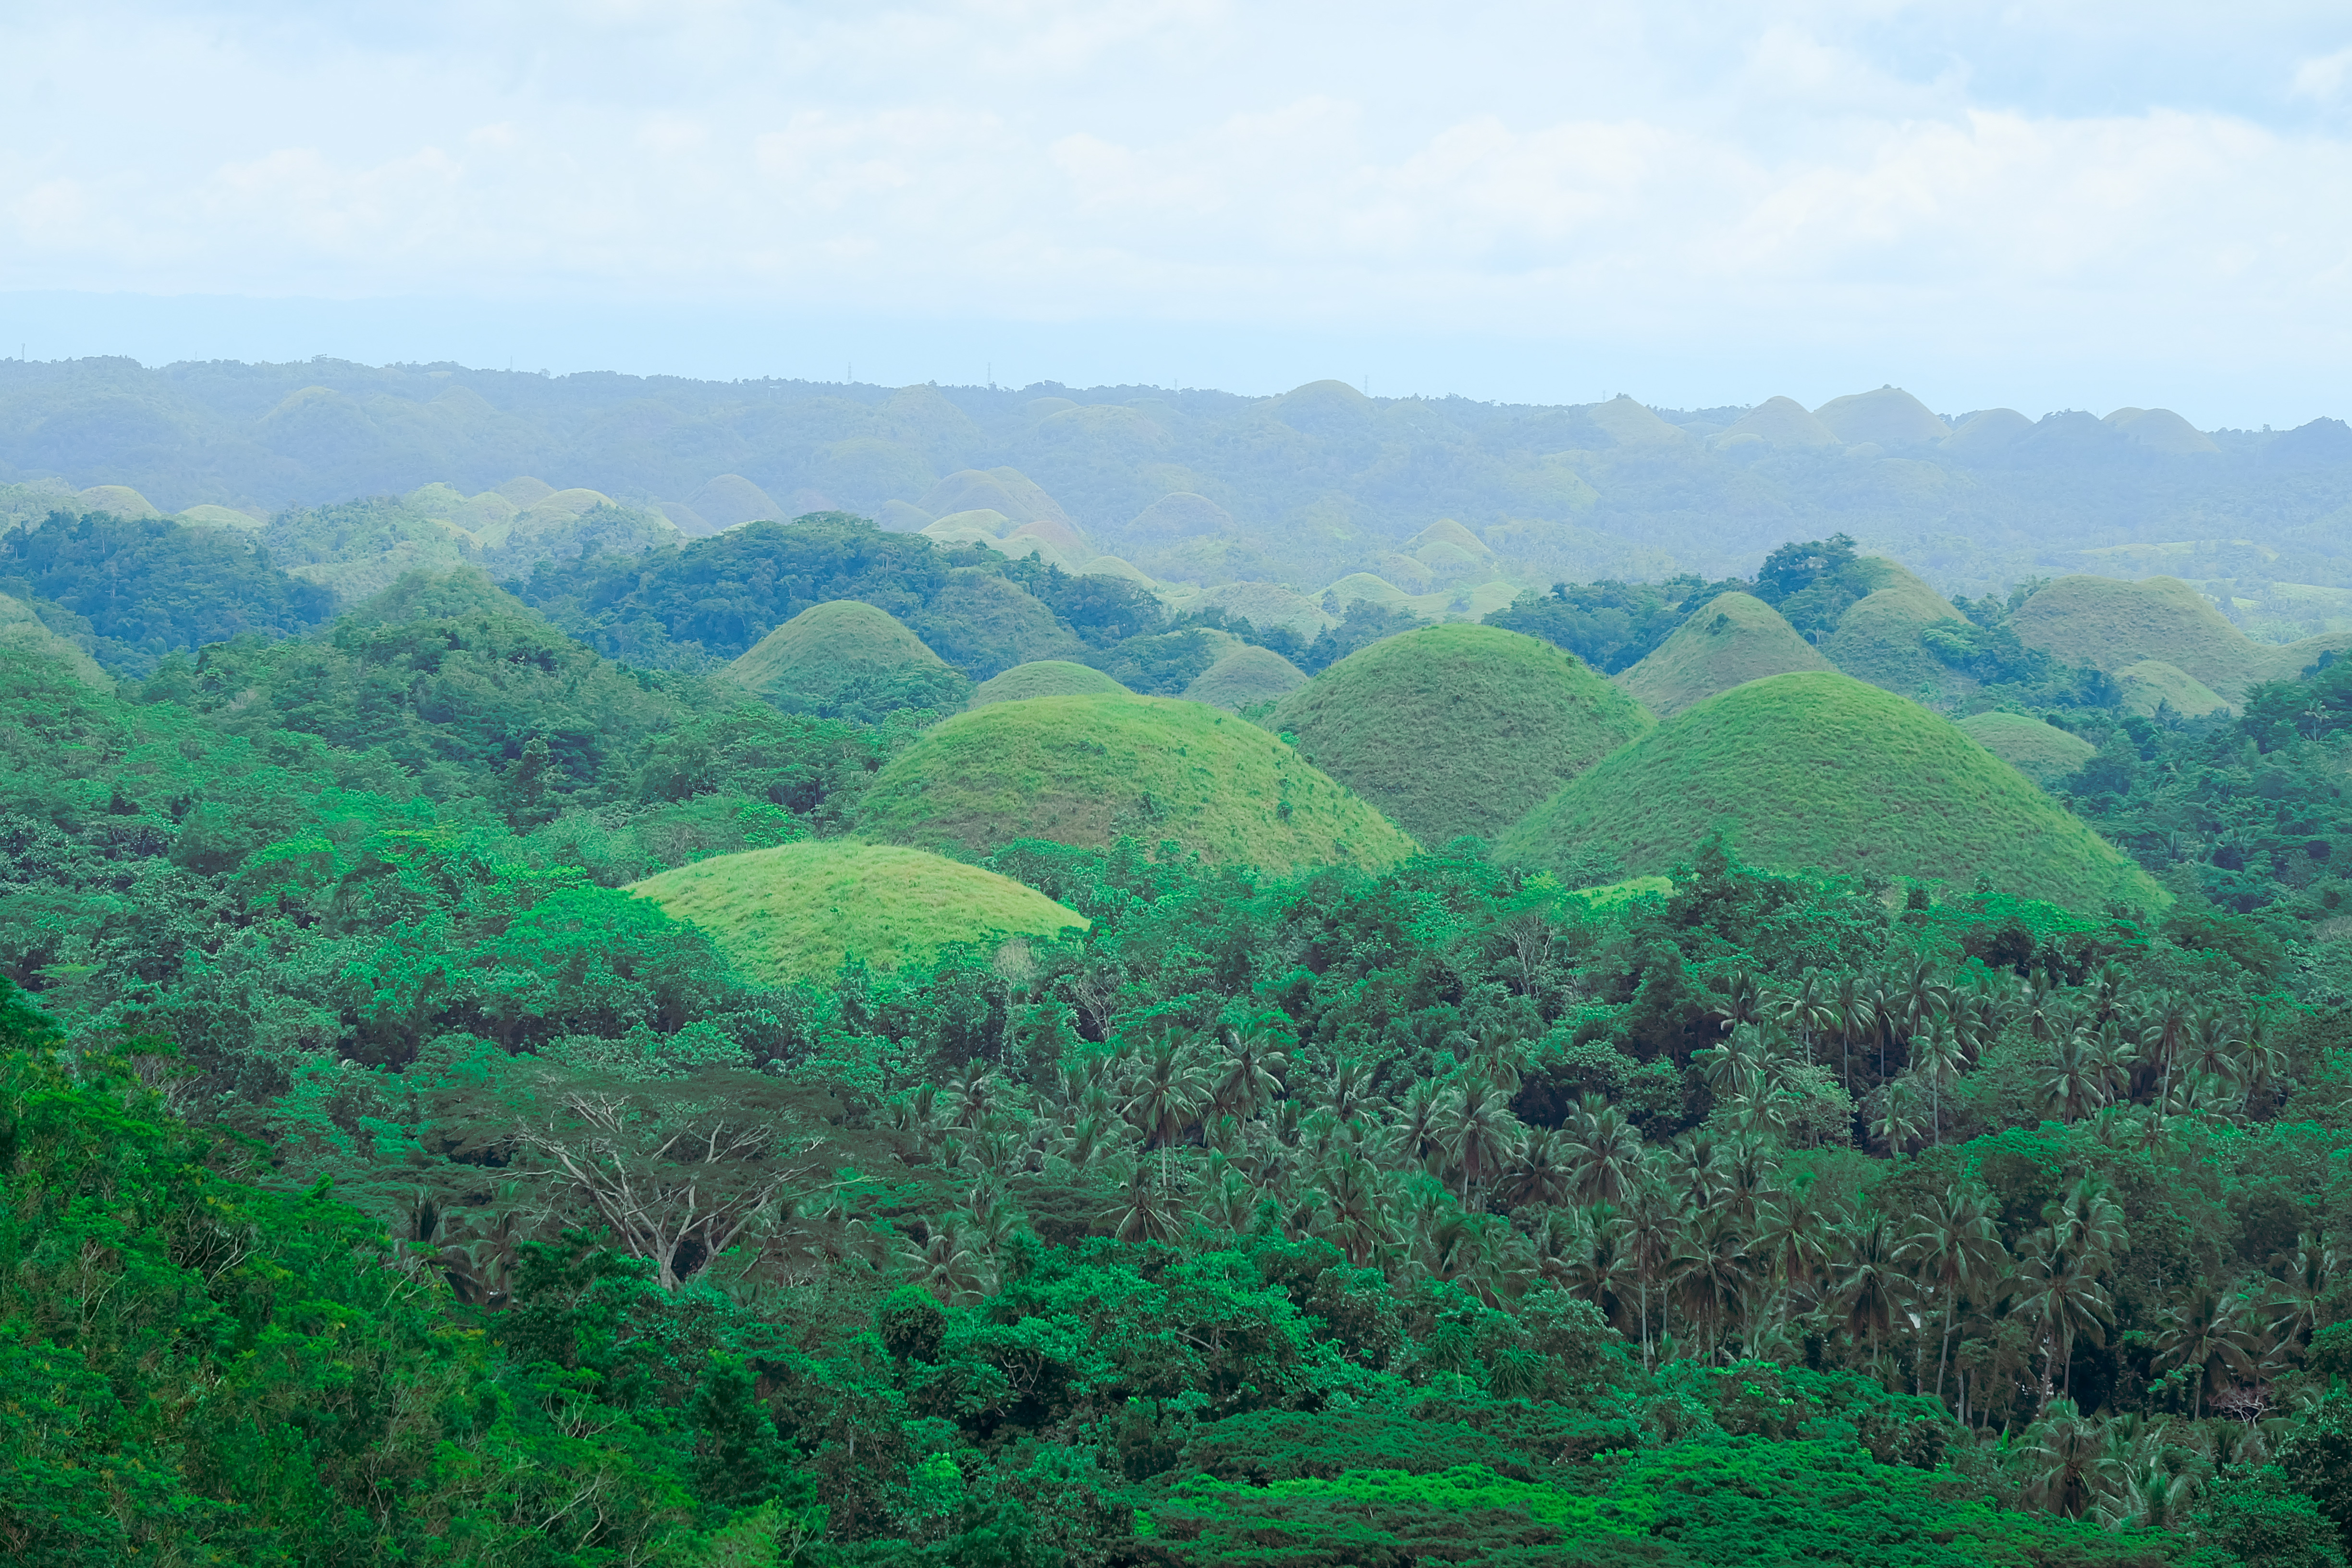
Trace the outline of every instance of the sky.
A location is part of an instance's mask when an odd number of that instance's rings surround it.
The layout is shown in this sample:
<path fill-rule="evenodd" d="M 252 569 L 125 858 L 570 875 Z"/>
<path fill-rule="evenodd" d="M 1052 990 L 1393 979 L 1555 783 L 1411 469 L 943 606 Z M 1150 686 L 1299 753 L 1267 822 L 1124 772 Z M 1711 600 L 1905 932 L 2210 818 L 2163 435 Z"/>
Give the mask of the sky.
<path fill-rule="evenodd" d="M 1396 5 L 1149 0 L 800 3 L 782 0 L 80 3 L 0 9 L 0 71 L 13 112 L 0 148 L 0 356 L 361 360 L 880 382 L 1141 384 L 1267 393 L 1329 375 L 1384 395 L 1580 403 L 1624 392 L 1659 406 L 1700 407 L 1903 384 L 1939 411 L 2171 406 L 2209 429 L 2352 415 L 2352 7 L 2336 4 L 1640 3 Z"/>

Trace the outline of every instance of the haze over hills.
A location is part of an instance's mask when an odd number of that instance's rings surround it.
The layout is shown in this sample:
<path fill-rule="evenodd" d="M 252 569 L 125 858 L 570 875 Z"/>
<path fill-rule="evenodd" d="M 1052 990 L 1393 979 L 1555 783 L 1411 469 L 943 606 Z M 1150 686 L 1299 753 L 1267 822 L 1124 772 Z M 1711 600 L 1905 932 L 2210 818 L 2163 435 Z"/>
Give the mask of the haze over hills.
<path fill-rule="evenodd" d="M 2352 432 L 2328 419 L 2290 432 L 2197 431 L 2160 408 L 2028 418 L 2007 409 L 1936 414 L 1895 387 L 1842 397 L 1810 411 L 1788 399 L 1696 412 L 1649 409 L 1631 399 L 1554 407 L 1377 397 L 1327 381 L 1271 399 L 1145 387 L 901 387 L 582 374 L 553 379 L 454 366 L 182 364 L 149 370 L 126 360 L 0 365 L 0 481 L 15 515 L 37 515 L 65 489 L 125 514 L 146 507 L 233 529 L 300 505 L 425 490 L 416 508 L 490 552 L 518 547 L 480 500 L 530 475 L 546 488 L 511 510 L 610 504 L 644 517 L 635 543 L 838 508 L 955 542 L 986 540 L 1063 566 L 1208 590 L 1256 582 L 1318 595 L 1347 580 L 1482 615 L 1481 584 L 1725 574 L 1784 539 L 1845 531 L 1952 593 L 1979 593 L 2029 575 L 2100 570 L 2088 551 L 2169 550 L 2168 573 L 2199 583 L 2245 624 L 2315 632 L 2352 611 L 2326 595 L 2352 589 L 2343 542 L 2352 503 Z M 1319 604 L 1288 605 L 1285 622 L 1310 636 Z"/>

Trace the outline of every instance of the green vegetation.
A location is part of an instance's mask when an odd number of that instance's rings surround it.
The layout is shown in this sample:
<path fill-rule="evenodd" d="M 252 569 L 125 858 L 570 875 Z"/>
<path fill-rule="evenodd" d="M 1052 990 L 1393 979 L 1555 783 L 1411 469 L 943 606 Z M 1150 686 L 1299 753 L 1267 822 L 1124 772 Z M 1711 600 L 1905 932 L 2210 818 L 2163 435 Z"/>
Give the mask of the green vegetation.
<path fill-rule="evenodd" d="M 78 646 L 54 632 L 27 604 L 0 594 L 0 646 L 16 649 L 62 664 L 88 685 L 102 689 L 111 686 L 111 677 Z"/>
<path fill-rule="evenodd" d="M 2218 693 L 2175 665 L 2159 659 L 2145 659 L 2122 667 L 2114 676 L 2122 695 L 2122 705 L 2130 712 L 2152 716 L 2161 713 L 2193 719 L 2231 709 L 2232 705 Z"/>
<path fill-rule="evenodd" d="M 1049 696 L 1118 694 L 1126 689 L 1118 681 L 1097 670 L 1066 660 L 1041 660 L 1017 666 L 978 685 L 971 694 L 971 706 Z"/>
<path fill-rule="evenodd" d="M 891 842 L 981 854 L 1024 837 L 1087 847 L 1106 845 L 1123 836 L 1173 842 L 1213 863 L 1238 863 L 1283 869 L 1322 864 L 1385 867 L 1412 852 L 1411 841 L 1357 796 L 1260 729 L 1194 703 L 1147 697 L 1051 697 L 992 705 L 950 719 L 886 766 L 862 799 L 858 831 Z"/>
<path fill-rule="evenodd" d="M 2234 705 L 2259 681 L 2294 679 L 2328 652 L 2352 647 L 2352 633 L 2313 637 L 2280 647 L 2253 644 L 2189 585 L 2168 576 L 2134 583 L 2074 574 L 2042 586 L 2012 616 L 2017 635 L 2030 647 L 2042 648 L 2065 662 L 2090 665 L 2115 676 L 2149 660 L 2169 665 Z M 2144 671 L 2140 680 L 2161 692 L 2165 679 Z"/>
<path fill-rule="evenodd" d="M 1923 634 L 1937 625 L 1967 626 L 1964 616 L 1926 584 L 1893 562 L 1864 560 L 1882 584 L 1839 614 L 1834 628 L 1820 644 L 1821 652 L 1841 671 L 1904 696 L 1934 698 L 1971 684 L 1956 674 L 1924 644 Z"/>
<path fill-rule="evenodd" d="M 1601 852 L 1637 874 L 1664 871 L 1711 833 L 1721 833 L 1753 864 L 1875 878 L 1941 880 L 1957 887 L 1982 879 L 2005 891 L 2089 910 L 2119 902 L 2147 909 L 2164 897 L 2138 868 L 1938 716 L 1840 674 L 1801 672 L 1742 685 L 1671 721 L 1580 776 L 1503 837 L 1497 849 L 1509 859 L 1559 869 L 1580 853 Z"/>
<path fill-rule="evenodd" d="M 626 890 L 652 900 L 671 916 L 703 929 L 743 972 L 771 984 L 830 978 L 848 957 L 883 970 L 935 960 L 944 947 L 1016 936 L 1049 937 L 1086 927 L 1086 918 L 995 872 L 912 849 L 831 839 L 707 858 L 650 878 Z"/>
<path fill-rule="evenodd" d="M 1226 654 L 1190 683 L 1181 693 L 1187 700 L 1234 711 L 1281 700 L 1307 684 L 1307 677 L 1288 660 L 1263 647 L 1244 647 Z"/>
<path fill-rule="evenodd" d="M 815 605 L 769 634 L 724 669 L 727 678 L 785 710 L 874 719 L 902 710 L 950 710 L 961 706 L 971 695 L 971 684 L 887 612 L 854 599 Z"/>
<path fill-rule="evenodd" d="M 2036 718 L 2009 711 L 1989 710 L 1957 721 L 1958 729 L 2045 790 L 2076 771 L 2096 754 L 2094 747 L 2070 731 Z"/>
<path fill-rule="evenodd" d="M 1624 673 L 1619 683 L 1642 704 L 1664 718 L 1675 715 L 1721 692 L 1748 681 L 1789 672 L 1829 669 L 1829 662 L 1769 605 L 1748 594 L 1727 593 L 1705 605 L 1658 647 Z"/>
<path fill-rule="evenodd" d="M 1407 632 L 1351 654 L 1279 704 L 1264 721 L 1268 728 L 1296 736 L 1301 753 L 1374 805 L 1423 844 L 1439 845 L 1463 836 L 1494 839 L 1572 777 L 1654 723 L 1638 705 L 1564 653 L 1533 637 L 1485 626 L 1450 625 Z"/>

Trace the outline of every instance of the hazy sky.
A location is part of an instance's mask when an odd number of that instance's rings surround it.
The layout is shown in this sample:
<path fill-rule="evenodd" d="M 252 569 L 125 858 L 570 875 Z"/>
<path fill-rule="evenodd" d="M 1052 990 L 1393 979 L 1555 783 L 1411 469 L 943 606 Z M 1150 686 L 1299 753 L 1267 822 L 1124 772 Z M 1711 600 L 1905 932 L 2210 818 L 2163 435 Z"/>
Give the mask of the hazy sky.
<path fill-rule="evenodd" d="M 0 353 L 393 359 L 824 378 L 1174 383 L 1265 392 L 1326 374 L 1402 392 L 1578 402 L 1619 391 L 1680 406 L 1831 395 L 1895 381 L 1942 410 L 2173 405 L 2207 426 L 2352 414 L 2352 8 L 2342 5 L 1752 3 L 1433 5 L 1161 3 L 827 4 L 121 4 L 89 1 L 0 12 L 10 114 L 0 149 Z"/>

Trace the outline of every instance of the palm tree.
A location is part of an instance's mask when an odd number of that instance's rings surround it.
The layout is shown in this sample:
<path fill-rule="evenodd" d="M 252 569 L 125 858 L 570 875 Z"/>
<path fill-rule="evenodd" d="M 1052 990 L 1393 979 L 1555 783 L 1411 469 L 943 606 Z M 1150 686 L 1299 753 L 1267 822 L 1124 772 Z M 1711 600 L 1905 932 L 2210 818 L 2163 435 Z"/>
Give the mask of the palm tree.
<path fill-rule="evenodd" d="M 1924 1041 L 1915 1041 L 1912 1055 L 1912 1072 L 1927 1083 L 1929 1100 L 1929 1121 L 1936 1144 L 1940 1147 L 1940 1088 L 1948 1081 L 1958 1079 L 1964 1058 L 1961 1045 L 1956 1037 L 1947 1015 L 1936 1016 Z"/>
<path fill-rule="evenodd" d="M 1924 1107 L 1915 1081 L 1907 1076 L 1886 1085 L 1883 1110 L 1871 1123 L 1871 1134 L 1892 1154 L 1905 1153 L 1920 1141 L 1919 1134 L 1925 1128 Z"/>
<path fill-rule="evenodd" d="M 2171 1072 L 2192 1028 L 2192 1014 L 2188 1001 L 2177 993 L 2166 993 L 2157 998 L 2156 1004 L 2141 1026 L 2139 1033 L 2144 1059 L 2153 1067 L 2158 1078 L 2157 1090 L 2159 1104 L 2170 1099 Z"/>
<path fill-rule="evenodd" d="M 1382 1175 L 1371 1163 L 1352 1151 L 1344 1151 L 1320 1172 L 1318 1195 L 1326 1224 L 1326 1233 L 1342 1250 L 1354 1267 L 1368 1265 L 1383 1238 L 1386 1205 Z"/>
<path fill-rule="evenodd" d="M 1642 1137 L 1618 1107 L 1595 1095 L 1584 1096 L 1567 1130 L 1570 1135 L 1565 1155 L 1575 1173 L 1576 1194 L 1581 1202 L 1622 1202 L 1641 1171 L 1643 1153 Z"/>
<path fill-rule="evenodd" d="M 2106 1076 L 2094 1037 L 2078 1028 L 2052 1043 L 2051 1054 L 2042 1075 L 2043 1099 L 2063 1121 L 2070 1124 L 2091 1114 L 2106 1102 Z"/>
<path fill-rule="evenodd" d="M 1720 1351 L 1726 1316 L 1741 1311 L 1754 1276 L 1746 1236 L 1727 1208 L 1703 1216 L 1698 1226 L 1684 1234 L 1682 1246 L 1669 1262 L 1669 1275 L 1689 1310 L 1707 1325 L 1711 1358 Z"/>
<path fill-rule="evenodd" d="M 1765 1074 L 1766 1050 L 1759 1034 L 1753 1026 L 1741 1026 L 1721 1043 L 1695 1052 L 1692 1060 L 1701 1066 L 1706 1081 L 1718 1096 L 1728 1099 L 1749 1093 L 1761 1085 Z"/>
<path fill-rule="evenodd" d="M 1724 990 L 1707 1007 L 1707 1015 L 1717 1019 L 1720 1029 L 1727 1033 L 1759 1021 L 1765 1016 L 1766 998 L 1754 973 L 1744 966 L 1734 970 L 1727 976 Z"/>
<path fill-rule="evenodd" d="M 1827 1260 L 1828 1253 L 1823 1237 L 1825 1220 L 1820 1210 L 1794 1191 L 1783 1191 L 1761 1211 L 1759 1225 L 1750 1243 L 1753 1255 L 1763 1262 L 1768 1279 L 1779 1282 L 1777 1320 L 1784 1324 L 1790 1314 L 1790 1300 L 1800 1281 L 1811 1281 Z"/>
<path fill-rule="evenodd" d="M 1622 1230 L 1624 1248 L 1633 1260 L 1640 1298 L 1639 1314 L 1645 1366 L 1649 1365 L 1653 1341 L 1649 1327 L 1650 1289 L 1677 1249 L 1681 1226 L 1679 1205 L 1660 1183 L 1642 1179 L 1626 1196 Z"/>
<path fill-rule="evenodd" d="M 1169 1241 L 1181 1233 L 1182 1217 L 1167 1194 L 1165 1174 L 1157 1185 L 1149 1177 L 1149 1167 L 1139 1161 L 1128 1166 L 1119 1180 L 1118 1195 L 1105 1217 L 1114 1223 L 1116 1238 L 1123 1242 Z"/>
<path fill-rule="evenodd" d="M 2063 1369 L 2063 1394 L 2071 1401 L 2071 1360 L 2076 1338 L 2088 1337 L 2095 1345 L 2103 1345 L 2109 1321 L 2107 1298 L 2096 1277 L 2103 1258 L 2096 1250 L 2062 1246 L 2054 1230 L 2037 1233 L 2036 1244 L 2020 1269 L 2021 1295 L 2012 1310 L 2015 1317 L 2040 1325 L 2053 1364 Z"/>
<path fill-rule="evenodd" d="M 1360 1121 L 1370 1111 L 1374 1104 L 1371 1090 L 1372 1072 L 1362 1061 L 1352 1058 L 1342 1058 L 1337 1062 L 1325 1081 L 1320 1104 L 1341 1121 Z"/>
<path fill-rule="evenodd" d="M 1517 1141 L 1518 1124 L 1508 1109 L 1507 1097 L 1483 1078 L 1474 1075 L 1459 1084 L 1446 1101 L 1440 1124 L 1442 1145 L 1447 1159 L 1461 1169 L 1463 1204 L 1467 1207 L 1470 1189 L 1501 1164 Z"/>
<path fill-rule="evenodd" d="M 1852 1091 L 1851 1056 L 1854 1040 L 1870 1033 L 1875 1015 L 1862 979 L 1849 973 L 1840 978 L 1830 1003 L 1842 1047 L 1843 1085 L 1850 1096 Z"/>
<path fill-rule="evenodd" d="M 1245 1118 L 1282 1093 L 1280 1073 L 1288 1064 L 1286 1049 L 1293 1042 L 1287 1019 L 1277 1011 L 1256 1014 L 1225 1031 L 1223 1056 L 1212 1089 L 1213 1102 L 1220 1109 Z"/>
<path fill-rule="evenodd" d="M 2157 1361 L 2193 1373 L 2192 1419 L 2201 1419 L 2203 1398 L 2208 1388 L 2224 1381 L 2227 1373 L 2253 1377 L 2260 1337 L 2247 1321 L 2248 1300 L 2229 1296 L 2206 1281 L 2164 1315 L 2164 1328 L 2156 1339 Z"/>
<path fill-rule="evenodd" d="M 2199 1008 L 2191 1020 L 2184 1058 L 2192 1076 L 2198 1079 L 2219 1079 L 2235 1089 L 2244 1039 L 2235 1026 L 2217 1009 L 2208 1006 Z"/>
<path fill-rule="evenodd" d="M 1439 1125 L 1444 1110 L 1444 1092 L 1435 1081 L 1423 1079 L 1411 1085 L 1399 1103 L 1399 1117 L 1394 1128 L 1400 1153 L 1412 1162 L 1425 1162 L 1441 1149 L 1443 1139 Z"/>
<path fill-rule="evenodd" d="M 1205 1077 L 1192 1063 L 1189 1039 L 1170 1034 L 1148 1045 L 1141 1053 L 1124 1114 L 1160 1152 L 1160 1175 L 1163 1193 L 1170 1179 L 1170 1150 L 1211 1100 Z"/>
<path fill-rule="evenodd" d="M 2118 1468 L 2099 1423 L 2084 1415 L 2068 1397 L 2053 1402 L 2026 1434 L 2017 1451 L 2027 1470 L 2024 1496 L 2039 1508 L 2079 1519 L 2112 1493 Z"/>
<path fill-rule="evenodd" d="M 1843 1311 L 1848 1332 L 1867 1332 L 1874 1374 L 1879 1365 L 1881 1339 L 1890 1329 L 1908 1283 L 1895 1258 L 1900 1241 L 1890 1220 L 1877 1217 L 1846 1232 L 1843 1254 L 1835 1267 L 1834 1299 Z"/>
<path fill-rule="evenodd" d="M 1838 1014 L 1818 971 L 1809 968 L 1802 973 L 1799 988 L 1794 994 L 1771 997 L 1767 1016 L 1803 1044 L 1807 1063 L 1812 1062 L 1812 1037 L 1815 1030 L 1834 1027 Z"/>
<path fill-rule="evenodd" d="M 1948 1192 L 1931 1198 L 1898 1247 L 1897 1258 L 1916 1268 L 1931 1299 L 1942 1299 L 1946 1320 L 1940 1341 L 1936 1394 L 1941 1399 L 1958 1299 L 1974 1282 L 1997 1269 L 2007 1258 L 1993 1222 L 1990 1195 L 1981 1189 Z"/>
<path fill-rule="evenodd" d="M 2273 1256 L 2271 1265 L 2281 1272 L 2270 1289 L 2270 1330 L 2284 1354 L 2315 1331 L 2324 1299 L 2342 1274 L 2347 1260 L 2316 1232 L 2301 1232 L 2294 1248 Z"/>
<path fill-rule="evenodd" d="M 1528 1204 L 1551 1205 L 1565 1201 L 1575 1187 L 1575 1151 L 1569 1139 L 1557 1129 L 1539 1128 L 1528 1131 L 1509 1157 L 1503 1173 L 1501 1190 L 1507 1206 L 1515 1207 Z"/>

